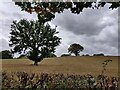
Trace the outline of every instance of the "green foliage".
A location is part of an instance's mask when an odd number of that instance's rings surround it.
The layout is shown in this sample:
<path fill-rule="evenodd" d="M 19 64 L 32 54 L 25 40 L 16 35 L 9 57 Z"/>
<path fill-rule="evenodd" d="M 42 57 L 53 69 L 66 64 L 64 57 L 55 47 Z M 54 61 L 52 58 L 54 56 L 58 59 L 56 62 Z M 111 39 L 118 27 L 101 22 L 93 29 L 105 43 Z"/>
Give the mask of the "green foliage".
<path fill-rule="evenodd" d="M 98 76 L 94 76 L 89 74 L 85 75 L 71 75 L 55 74 L 51 74 L 43 73 L 39 74 L 31 73 L 29 74 L 25 72 L 20 72 L 12 73 L 2 72 L 2 89 L 6 89 L 6 90 L 10 89 L 21 90 L 26 89 L 39 90 L 37 89 L 42 90 L 61 90 L 70 89 L 74 90 L 73 89 L 77 90 L 75 89 L 84 90 L 118 90 L 118 77 L 111 77 L 99 75 Z"/>
<path fill-rule="evenodd" d="M 5 51 L 1 51 L 0 54 L 0 59 L 12 59 L 13 57 L 12 53 L 8 50 L 3 50 Z"/>
<path fill-rule="evenodd" d="M 15 53 L 19 52 L 20 54 L 22 53 L 26 54 L 29 59 L 35 61 L 35 65 L 36 64 L 43 59 L 43 58 L 48 57 L 52 54 L 50 53 L 54 53 L 56 48 L 54 48 L 60 44 L 60 39 L 62 39 L 58 37 L 55 35 L 59 32 L 56 31 L 56 27 L 55 29 L 51 29 L 50 25 L 47 23 L 46 25 L 42 24 L 38 21 L 30 21 L 23 19 L 18 22 L 17 21 L 13 21 L 13 24 L 11 26 L 11 30 L 10 35 L 11 33 L 10 39 L 10 43 L 9 45 L 13 47 L 13 48 L 12 52 Z"/>
<path fill-rule="evenodd" d="M 83 51 L 84 50 L 83 46 L 82 46 L 79 44 L 74 43 L 73 45 L 72 43 L 68 49 L 69 54 L 70 53 L 74 53 L 77 57 L 79 55 L 80 51 Z"/>
<path fill-rule="evenodd" d="M 120 1 L 118 2 L 97 2 L 99 3 L 93 2 L 66 2 L 68 1 L 64 2 L 35 2 L 36 1 L 34 0 L 34 2 L 28 2 L 24 2 L 24 0 L 21 0 L 21 2 L 15 2 L 15 4 L 19 6 L 19 8 L 20 6 L 22 10 L 27 12 L 31 14 L 32 12 L 36 12 L 38 14 L 38 18 L 40 21 L 44 21 L 42 23 L 49 21 L 50 21 L 55 18 L 55 13 L 61 13 L 66 9 L 70 10 L 72 13 L 77 14 L 78 14 L 83 11 L 84 8 L 93 8 L 93 9 L 95 8 L 100 9 L 98 8 L 103 7 L 108 3 L 110 4 L 109 8 L 113 8 L 112 9 L 120 7 Z"/>

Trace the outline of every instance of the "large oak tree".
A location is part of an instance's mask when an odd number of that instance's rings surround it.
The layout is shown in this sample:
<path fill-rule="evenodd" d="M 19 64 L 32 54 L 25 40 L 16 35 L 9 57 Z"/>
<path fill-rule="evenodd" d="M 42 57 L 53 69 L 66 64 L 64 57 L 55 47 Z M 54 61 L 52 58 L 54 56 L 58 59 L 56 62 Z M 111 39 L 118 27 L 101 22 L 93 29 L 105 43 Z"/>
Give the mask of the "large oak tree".
<path fill-rule="evenodd" d="M 21 20 L 17 22 L 18 21 L 13 21 L 13 24 L 11 26 L 11 30 L 10 35 L 11 33 L 10 40 L 10 46 L 14 47 L 13 48 L 12 52 L 15 53 L 19 52 L 20 54 L 22 53 L 26 54 L 29 59 L 34 61 L 35 62 L 34 65 L 37 65 L 39 61 L 41 61 L 43 58 L 51 56 L 55 51 L 56 48 L 54 48 L 60 44 L 60 39 L 62 39 L 55 35 L 59 32 L 56 31 L 56 27 L 53 29 L 52 30 L 50 26 L 47 22 L 46 26 L 45 24 L 40 24 L 40 22 L 36 21 L 30 21 L 23 19 Z"/>

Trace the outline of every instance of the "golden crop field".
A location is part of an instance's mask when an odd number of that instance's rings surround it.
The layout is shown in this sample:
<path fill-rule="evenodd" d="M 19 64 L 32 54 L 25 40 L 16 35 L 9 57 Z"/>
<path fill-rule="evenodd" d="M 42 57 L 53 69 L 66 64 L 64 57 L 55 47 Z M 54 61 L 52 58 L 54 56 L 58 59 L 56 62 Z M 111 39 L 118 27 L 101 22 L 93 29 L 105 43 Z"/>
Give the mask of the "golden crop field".
<path fill-rule="evenodd" d="M 2 71 L 13 72 L 24 71 L 30 73 L 34 72 L 37 73 L 43 73 L 41 72 L 46 73 L 46 72 L 49 73 L 56 73 L 73 74 L 78 74 L 82 75 L 87 74 L 89 73 L 93 75 L 97 75 L 101 74 L 102 68 L 103 70 L 102 63 L 105 61 L 103 60 L 111 59 L 112 61 L 113 62 L 109 62 L 106 68 L 107 69 L 106 71 L 106 75 L 113 76 L 118 76 L 118 57 L 116 56 L 104 56 L 106 57 L 100 56 L 76 56 L 78 57 L 70 56 L 66 56 L 68 57 L 63 57 L 49 58 L 45 58 L 44 60 L 40 62 L 38 66 L 34 66 L 33 63 L 34 62 L 27 59 L 18 59 L 14 60 L 16 59 L 7 60 L 0 60 L 1 61 L 2 61 Z"/>

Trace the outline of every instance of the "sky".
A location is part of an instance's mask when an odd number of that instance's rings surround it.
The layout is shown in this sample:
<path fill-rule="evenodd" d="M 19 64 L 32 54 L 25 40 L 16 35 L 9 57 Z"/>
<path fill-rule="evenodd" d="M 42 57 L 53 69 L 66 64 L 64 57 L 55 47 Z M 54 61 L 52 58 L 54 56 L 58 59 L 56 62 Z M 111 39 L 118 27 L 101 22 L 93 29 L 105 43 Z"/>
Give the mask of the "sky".
<path fill-rule="evenodd" d="M 62 54 L 67 54 L 68 52 L 68 50 L 67 50 L 70 45 L 74 43 L 77 43 L 83 46 L 84 48 L 85 49 L 81 52 L 81 56 L 83 54 L 87 54 L 91 55 L 100 53 L 104 53 L 106 55 L 111 55 L 115 56 L 118 55 L 118 9 L 109 9 L 109 5 L 108 4 L 104 7 L 99 9 L 93 9 L 89 8 L 85 9 L 79 14 L 72 14 L 69 10 L 65 10 L 64 12 L 60 14 L 56 14 L 56 17 L 50 22 L 48 23 L 52 26 L 50 27 L 55 27 L 57 24 L 57 31 L 59 31 L 58 37 L 62 38 L 61 43 L 60 45 L 56 47 L 56 52 L 54 53 L 58 56 L 60 56 Z M 14 4 L 15 3 L 11 1 L 13 0 L 7 0 L 6 2 L 3 0 L 1 0 L 0 3 L 0 51 L 4 50 L 11 49 L 9 46 L 10 28 L 11 25 L 13 20 L 19 20 L 25 18 L 23 19 L 33 20 L 37 20 L 37 15 L 36 13 L 30 14 L 24 11 L 21 11 L 21 8 Z"/>

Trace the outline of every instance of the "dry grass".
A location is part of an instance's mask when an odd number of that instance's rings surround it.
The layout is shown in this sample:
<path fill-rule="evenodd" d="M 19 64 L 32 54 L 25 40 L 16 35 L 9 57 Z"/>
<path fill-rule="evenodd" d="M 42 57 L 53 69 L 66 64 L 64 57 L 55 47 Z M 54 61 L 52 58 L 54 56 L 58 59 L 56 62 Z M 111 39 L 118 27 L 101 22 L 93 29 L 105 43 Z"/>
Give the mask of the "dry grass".
<path fill-rule="evenodd" d="M 110 76 L 118 76 L 118 57 L 107 56 L 105 57 L 98 56 L 94 57 L 90 56 L 92 57 L 86 56 L 82 56 L 80 57 L 68 57 L 52 58 L 47 58 L 45 59 L 41 62 L 40 62 L 38 66 L 31 65 L 33 64 L 33 62 L 27 59 L 8 60 L 2 60 L 2 70 L 5 71 L 11 72 L 24 71 L 31 73 L 32 72 L 39 73 L 43 72 L 52 73 L 56 73 L 73 74 L 82 74 L 80 75 L 90 73 L 93 75 L 96 75 L 101 74 L 102 66 L 102 62 L 105 60 L 109 59 L 113 60 L 112 62 L 108 63 L 107 68 L 106 66 L 107 70 L 106 74 Z"/>

